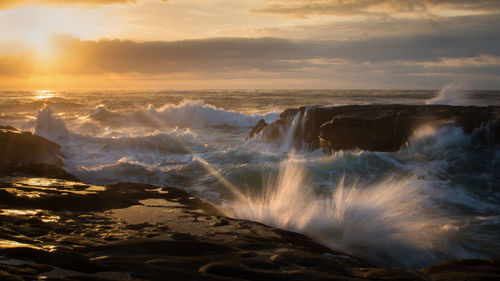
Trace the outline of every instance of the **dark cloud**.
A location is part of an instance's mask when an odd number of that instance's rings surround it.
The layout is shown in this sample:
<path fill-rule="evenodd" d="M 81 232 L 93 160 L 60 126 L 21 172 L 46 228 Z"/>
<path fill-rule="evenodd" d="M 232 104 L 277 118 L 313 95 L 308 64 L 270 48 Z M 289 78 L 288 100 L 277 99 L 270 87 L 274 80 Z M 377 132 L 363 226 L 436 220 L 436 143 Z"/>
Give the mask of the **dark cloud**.
<path fill-rule="evenodd" d="M 277 4 L 272 4 L 265 8 L 252 10 L 252 12 L 288 15 L 302 17 L 306 17 L 310 15 L 326 15 L 349 16 L 358 15 L 376 17 L 390 17 L 392 13 L 410 12 L 431 15 L 430 8 L 443 7 L 451 9 L 461 10 L 497 12 L 500 10 L 500 1 L 494 0 L 289 0 L 285 1 L 281 0 L 274 0 Z"/>
<path fill-rule="evenodd" d="M 68 38 L 60 38 L 55 42 L 62 63 L 61 71 L 75 72 L 110 72 L 119 73 L 134 72 L 155 74 L 160 73 L 189 72 L 208 72 L 212 71 L 231 72 L 242 70 L 255 70 L 273 72 L 297 71 L 305 67 L 310 67 L 313 61 L 346 61 L 357 64 L 370 63 L 383 63 L 396 61 L 421 62 L 434 62 L 449 58 L 472 58 L 482 56 L 500 57 L 500 20 L 496 17 L 469 17 L 454 18 L 437 29 L 419 33 L 359 38 L 352 40 L 295 40 L 272 38 L 221 38 L 167 42 L 140 42 L 116 40 L 84 41 Z"/>

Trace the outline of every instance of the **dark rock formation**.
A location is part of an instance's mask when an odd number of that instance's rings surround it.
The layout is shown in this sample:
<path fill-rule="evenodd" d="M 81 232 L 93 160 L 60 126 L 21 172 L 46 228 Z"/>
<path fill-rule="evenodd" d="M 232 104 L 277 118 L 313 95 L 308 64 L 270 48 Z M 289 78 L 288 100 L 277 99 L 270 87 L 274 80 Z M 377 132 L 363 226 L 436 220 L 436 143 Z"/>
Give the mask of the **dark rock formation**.
<path fill-rule="evenodd" d="M 466 133 L 470 133 L 477 128 L 488 126 L 488 137 L 498 144 L 500 140 L 500 107 L 492 106 L 488 107 L 433 105 L 353 105 L 349 106 L 327 107 L 316 106 L 312 107 L 302 107 L 298 109 L 289 109 L 283 112 L 278 120 L 263 128 L 262 124 L 252 130 L 262 131 L 264 141 L 283 143 L 286 137 L 292 136 L 292 144 L 294 148 L 313 150 L 322 147 L 325 152 L 329 152 L 337 150 L 358 148 L 371 151 L 395 151 L 401 148 L 416 129 L 424 125 L 440 126 L 453 125 L 462 127 Z"/>
<path fill-rule="evenodd" d="M 106 187 L 89 186 L 82 183 L 40 178 L 9 178 L 0 183 L 2 194 L 0 216 L 0 277 L 6 280 L 34 280 L 48 278 L 66 278 L 60 280 L 122 280 L 130 278 L 152 280 L 364 280 L 364 272 L 358 268 L 373 267 L 354 257 L 337 252 L 316 243 L 304 235 L 277 229 L 254 222 L 226 218 L 215 208 L 179 189 L 128 183 L 122 183 Z"/>
<path fill-rule="evenodd" d="M 0 183 L 1 192 L 27 200 L 1 200 L 0 221 L 0 280 L 245 280 L 456 280 L 465 278 L 469 280 L 498 280 L 500 276 L 498 260 L 466 260 L 444 261 L 436 265 L 415 271 L 387 268 L 379 268 L 350 255 L 335 251 L 319 244 L 301 234 L 273 228 L 259 223 L 223 217 L 215 208 L 180 189 L 129 183 L 122 183 L 106 187 L 89 186 L 82 183 L 43 178 L 11 178 Z M 65 196 L 69 204 L 56 206 L 49 198 L 58 198 L 61 203 Z M 87 208 L 72 199 L 76 194 L 80 195 Z"/>
<path fill-rule="evenodd" d="M 77 180 L 75 176 L 69 175 L 65 170 L 61 168 L 63 164 L 59 145 L 42 137 L 34 135 L 28 132 L 22 132 L 10 126 L 0 126 L 0 175 L 29 175 L 67 179 L 68 180 Z"/>
<path fill-rule="evenodd" d="M 263 119 L 260 119 L 257 124 L 253 127 L 251 131 L 246 138 L 246 140 L 253 138 L 259 133 L 266 127 L 268 126 L 267 122 Z"/>
<path fill-rule="evenodd" d="M 22 132 L 10 126 L 0 126 L 0 163 L 9 163 L 7 162 L 24 164 L 29 163 L 44 163 L 58 166 L 62 165 L 60 146 L 57 144 L 49 141 L 42 137 L 34 135 L 28 132 Z"/>
<path fill-rule="evenodd" d="M 469 259 L 465 260 L 446 260 L 441 262 L 436 265 L 424 268 L 419 271 L 423 273 L 431 280 L 449 281 L 460 280 L 498 280 L 500 273 L 500 260 L 498 259 L 481 260 L 475 259 Z"/>

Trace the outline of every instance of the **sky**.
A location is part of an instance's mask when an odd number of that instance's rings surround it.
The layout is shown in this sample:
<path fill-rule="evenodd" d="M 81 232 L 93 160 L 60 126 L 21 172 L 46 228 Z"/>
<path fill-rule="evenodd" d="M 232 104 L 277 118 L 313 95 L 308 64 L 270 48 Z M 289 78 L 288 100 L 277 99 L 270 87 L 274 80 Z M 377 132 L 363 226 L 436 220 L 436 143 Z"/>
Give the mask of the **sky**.
<path fill-rule="evenodd" d="M 0 90 L 26 90 L 49 89 L 71 90 L 104 89 L 382 89 L 439 89 L 451 83 L 474 89 L 500 89 L 500 1 L 495 0 L 39 0 L 0 0 Z"/>

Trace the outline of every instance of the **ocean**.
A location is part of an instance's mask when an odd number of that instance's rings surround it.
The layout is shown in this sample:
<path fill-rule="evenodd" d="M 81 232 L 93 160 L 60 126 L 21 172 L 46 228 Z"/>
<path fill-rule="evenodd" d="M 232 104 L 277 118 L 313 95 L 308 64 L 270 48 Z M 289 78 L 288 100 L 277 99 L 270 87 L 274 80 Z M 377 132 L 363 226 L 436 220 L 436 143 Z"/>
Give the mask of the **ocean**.
<path fill-rule="evenodd" d="M 443 259 L 499 257 L 500 249 L 500 150 L 497 144 L 478 141 L 474 134 L 466 134 L 458 127 L 434 128 L 430 126 L 418 129 L 404 147 L 397 152 L 373 152 L 358 150 L 346 150 L 327 155 L 320 150 L 310 151 L 296 150 L 289 139 L 279 143 L 267 142 L 259 138 L 244 140 L 252 128 L 261 118 L 270 123 L 277 119 L 284 109 L 311 105 L 332 106 L 359 104 L 407 104 L 500 105 L 500 91 L 463 91 L 451 86 L 439 91 L 375 90 L 208 90 L 186 91 L 104 91 L 70 92 L 45 90 L 0 92 L 0 124 L 12 126 L 44 137 L 61 145 L 66 170 L 85 182 L 100 185 L 122 182 L 134 182 L 181 188 L 210 203 L 231 217 L 256 221 L 305 234 L 327 246 L 365 259 L 377 265 L 401 267 L 411 269 L 434 264 Z M 290 126 L 290 133 L 297 128 Z"/>

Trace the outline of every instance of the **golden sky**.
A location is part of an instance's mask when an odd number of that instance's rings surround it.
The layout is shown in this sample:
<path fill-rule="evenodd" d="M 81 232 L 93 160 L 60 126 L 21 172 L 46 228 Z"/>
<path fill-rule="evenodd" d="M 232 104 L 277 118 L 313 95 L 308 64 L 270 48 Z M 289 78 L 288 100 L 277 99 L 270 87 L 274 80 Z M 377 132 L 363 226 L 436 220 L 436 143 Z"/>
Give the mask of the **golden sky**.
<path fill-rule="evenodd" d="M 472 88 L 500 89 L 500 1 L 484 0 L 203 0 L 1 0 L 0 8 L 0 90 L 17 89 L 185 89 L 218 88 L 340 88 L 360 89 L 407 88 L 413 89 L 440 88 L 447 83 L 460 82 Z"/>

